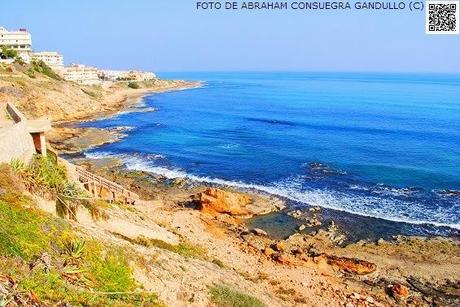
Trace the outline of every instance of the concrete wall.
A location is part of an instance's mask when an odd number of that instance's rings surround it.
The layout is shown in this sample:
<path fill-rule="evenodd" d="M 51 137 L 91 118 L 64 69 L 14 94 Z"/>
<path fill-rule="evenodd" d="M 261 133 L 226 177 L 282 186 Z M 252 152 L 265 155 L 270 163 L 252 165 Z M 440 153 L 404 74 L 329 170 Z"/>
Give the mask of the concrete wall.
<path fill-rule="evenodd" d="M 27 127 L 25 122 L 20 122 L 10 127 L 0 129 L 0 163 L 10 163 L 12 159 L 19 159 L 27 163 L 31 160 L 36 151 L 32 137 L 28 131 Z"/>

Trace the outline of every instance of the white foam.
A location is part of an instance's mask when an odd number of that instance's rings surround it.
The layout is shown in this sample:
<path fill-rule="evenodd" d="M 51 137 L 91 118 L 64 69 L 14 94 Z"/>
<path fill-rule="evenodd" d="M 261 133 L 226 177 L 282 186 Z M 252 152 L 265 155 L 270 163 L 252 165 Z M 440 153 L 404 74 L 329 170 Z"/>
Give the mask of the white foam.
<path fill-rule="evenodd" d="M 363 216 L 383 219 L 396 222 L 401 222 L 420 225 L 425 224 L 429 224 L 441 227 L 448 227 L 460 230 L 460 224 L 456 223 L 442 223 L 437 221 L 442 220 L 446 220 L 446 215 L 435 211 L 431 216 L 434 220 L 420 219 L 415 218 L 415 216 L 427 216 L 427 208 L 421 204 L 416 202 L 406 202 L 394 199 L 378 197 L 353 195 L 330 190 L 310 189 L 307 190 L 303 188 L 303 183 L 305 179 L 301 176 L 291 177 L 269 185 L 263 185 L 247 183 L 240 181 L 234 181 L 217 178 L 198 176 L 187 173 L 179 169 L 172 169 L 153 165 L 148 160 L 138 156 L 116 155 L 106 152 L 85 154 L 91 158 L 117 156 L 123 159 L 128 169 L 150 172 L 164 176 L 169 179 L 180 178 L 185 178 L 197 182 L 229 186 L 246 190 L 255 190 L 282 197 L 293 201 Z"/>

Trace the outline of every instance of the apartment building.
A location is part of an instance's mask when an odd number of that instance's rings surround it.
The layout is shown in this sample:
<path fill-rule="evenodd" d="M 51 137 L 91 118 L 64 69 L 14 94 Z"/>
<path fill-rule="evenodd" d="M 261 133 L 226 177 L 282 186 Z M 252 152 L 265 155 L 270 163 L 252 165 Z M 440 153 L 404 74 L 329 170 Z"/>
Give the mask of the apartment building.
<path fill-rule="evenodd" d="M 127 70 L 99 70 L 98 74 L 101 80 L 114 82 L 119 81 L 146 81 L 155 79 L 156 75 L 154 73 L 150 72 Z"/>
<path fill-rule="evenodd" d="M 42 52 L 33 52 L 31 56 L 33 60 L 40 60 L 42 61 L 54 70 L 58 71 L 62 71 L 64 68 L 64 62 L 63 55 L 53 51 L 44 51 Z"/>
<path fill-rule="evenodd" d="M 101 80 L 99 79 L 98 72 L 97 68 L 83 65 L 81 64 L 72 64 L 63 70 L 63 78 L 68 81 L 72 81 L 84 85 L 96 85 L 101 84 Z"/>
<path fill-rule="evenodd" d="M 20 29 L 16 31 L 9 31 L 2 27 L 0 27 L 0 47 L 6 47 L 10 49 L 16 50 L 21 57 L 26 61 L 30 61 L 30 55 L 32 51 L 32 41 L 31 34 L 25 29 Z"/>

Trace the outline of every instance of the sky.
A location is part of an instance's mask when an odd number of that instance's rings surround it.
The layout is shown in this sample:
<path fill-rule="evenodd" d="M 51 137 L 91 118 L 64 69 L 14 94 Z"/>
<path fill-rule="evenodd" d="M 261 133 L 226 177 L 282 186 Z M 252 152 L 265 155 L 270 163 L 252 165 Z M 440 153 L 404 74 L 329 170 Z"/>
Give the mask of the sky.
<path fill-rule="evenodd" d="M 31 32 L 34 51 L 52 50 L 62 53 L 66 64 L 79 63 L 113 69 L 140 69 L 163 72 L 172 71 L 344 71 L 460 73 L 460 35 L 425 35 L 425 12 L 395 11 L 345 11 L 340 12 L 322 11 L 196 11 L 196 0 L 80 0 L 76 1 L 44 0 L 0 0 L 0 25 L 8 29 L 26 28 Z"/>

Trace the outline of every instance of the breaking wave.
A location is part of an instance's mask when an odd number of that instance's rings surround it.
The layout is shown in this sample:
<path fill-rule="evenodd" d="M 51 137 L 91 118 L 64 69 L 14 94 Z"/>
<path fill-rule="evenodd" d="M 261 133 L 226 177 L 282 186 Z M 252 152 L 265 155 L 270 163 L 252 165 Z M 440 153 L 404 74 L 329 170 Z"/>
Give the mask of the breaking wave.
<path fill-rule="evenodd" d="M 169 179 L 178 178 L 185 178 L 196 182 L 234 187 L 244 190 L 255 190 L 282 197 L 295 202 L 310 205 L 346 212 L 362 216 L 378 218 L 396 222 L 401 222 L 419 225 L 428 224 L 440 227 L 449 227 L 460 231 L 460 223 L 456 217 L 456 212 L 460 212 L 460 202 L 456 202 L 451 206 L 446 208 L 438 206 L 431 208 L 419 201 L 400 199 L 393 197 L 385 197 L 369 195 L 356 195 L 352 190 L 361 190 L 359 186 L 352 186 L 349 192 L 336 191 L 325 188 L 311 188 L 305 187 L 305 176 L 298 175 L 265 185 L 248 183 L 242 181 L 228 180 L 206 176 L 198 176 L 179 169 L 160 166 L 155 165 L 154 160 L 166 158 L 161 155 L 150 155 L 146 157 L 142 155 L 130 155 L 116 154 L 109 152 L 101 152 L 93 153 L 89 152 L 84 154 L 91 159 L 114 157 L 123 159 L 128 169 L 151 172 L 165 177 Z M 386 191 L 385 195 L 390 192 L 399 195 L 400 191 Z"/>

